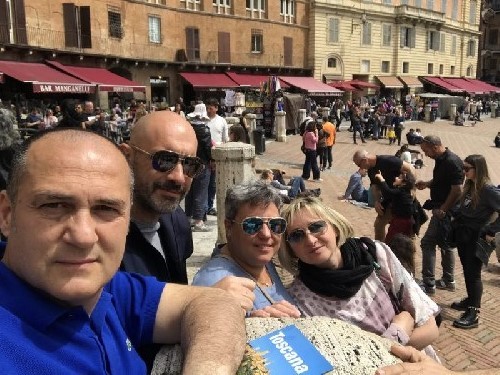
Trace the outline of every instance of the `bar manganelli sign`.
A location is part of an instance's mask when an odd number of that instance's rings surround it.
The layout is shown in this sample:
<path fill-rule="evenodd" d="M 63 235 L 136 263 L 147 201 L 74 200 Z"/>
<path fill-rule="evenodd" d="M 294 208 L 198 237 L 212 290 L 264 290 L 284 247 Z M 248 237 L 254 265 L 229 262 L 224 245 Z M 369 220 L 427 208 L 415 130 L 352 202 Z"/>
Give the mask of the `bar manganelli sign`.
<path fill-rule="evenodd" d="M 74 93 L 89 94 L 95 92 L 95 85 L 75 84 L 45 84 L 33 83 L 33 93 Z"/>

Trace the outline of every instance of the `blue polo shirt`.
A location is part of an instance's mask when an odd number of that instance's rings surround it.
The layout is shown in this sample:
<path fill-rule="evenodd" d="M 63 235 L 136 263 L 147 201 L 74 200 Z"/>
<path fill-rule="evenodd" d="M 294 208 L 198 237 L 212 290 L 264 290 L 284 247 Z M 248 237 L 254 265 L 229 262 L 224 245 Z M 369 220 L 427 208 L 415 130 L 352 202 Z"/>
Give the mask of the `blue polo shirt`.
<path fill-rule="evenodd" d="M 154 278 L 118 272 L 105 287 L 99 300 L 90 317 L 86 313 L 82 307 L 71 307 L 63 306 L 21 280 L 1 262 L 0 264 L 0 374 L 146 374 L 146 367 L 134 348 L 152 342 L 153 330 L 160 297 L 165 285 Z"/>

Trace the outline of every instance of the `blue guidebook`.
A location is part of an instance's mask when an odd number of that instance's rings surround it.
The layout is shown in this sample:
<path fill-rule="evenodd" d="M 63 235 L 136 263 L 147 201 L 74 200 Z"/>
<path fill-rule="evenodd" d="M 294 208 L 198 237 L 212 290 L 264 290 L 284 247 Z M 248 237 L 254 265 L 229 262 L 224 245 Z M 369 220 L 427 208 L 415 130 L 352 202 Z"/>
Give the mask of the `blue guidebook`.
<path fill-rule="evenodd" d="M 297 374 L 320 375 L 335 369 L 294 324 L 277 330 L 249 342 L 253 349 L 260 353 L 265 359 L 266 363 L 266 367 L 271 375 L 286 375 Z"/>

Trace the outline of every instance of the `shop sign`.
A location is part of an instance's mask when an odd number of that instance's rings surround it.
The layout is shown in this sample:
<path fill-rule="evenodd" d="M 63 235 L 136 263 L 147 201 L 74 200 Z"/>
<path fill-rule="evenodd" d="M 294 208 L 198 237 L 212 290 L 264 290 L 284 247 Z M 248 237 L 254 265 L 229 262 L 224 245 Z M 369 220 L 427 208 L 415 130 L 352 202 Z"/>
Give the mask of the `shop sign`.
<path fill-rule="evenodd" d="M 33 92 L 36 93 L 79 93 L 86 94 L 95 92 L 95 86 L 88 85 L 70 84 L 37 84 L 33 83 Z"/>
<path fill-rule="evenodd" d="M 160 79 L 156 78 L 158 79 L 150 79 L 150 84 L 155 85 L 165 85 L 167 84 L 167 80 L 165 79 Z"/>
<path fill-rule="evenodd" d="M 263 106 L 263 104 L 262 102 L 246 101 L 245 106 L 249 108 L 258 108 Z"/>

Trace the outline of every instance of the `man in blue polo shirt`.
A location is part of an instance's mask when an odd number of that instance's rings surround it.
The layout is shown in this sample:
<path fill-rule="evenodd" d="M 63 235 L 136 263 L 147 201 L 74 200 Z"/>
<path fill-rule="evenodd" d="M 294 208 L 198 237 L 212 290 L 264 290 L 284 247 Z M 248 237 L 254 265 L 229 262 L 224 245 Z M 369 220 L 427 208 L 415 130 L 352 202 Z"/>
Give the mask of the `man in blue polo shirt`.
<path fill-rule="evenodd" d="M 131 208 L 132 174 L 125 158 L 112 142 L 96 134 L 74 129 L 62 129 L 32 137 L 14 159 L 11 177 L 6 191 L 0 192 L 0 229 L 8 240 L 0 267 L 0 374 L 145 374 L 147 369 L 134 348 L 151 343 L 181 343 L 184 351 L 184 374 L 234 374 L 242 357 L 245 341 L 243 310 L 227 293 L 215 288 L 199 288 L 159 282 L 155 278 L 117 272 L 123 255 Z M 175 168 L 184 168 L 179 162 Z"/>

